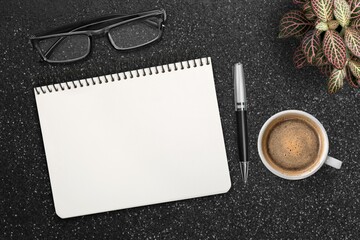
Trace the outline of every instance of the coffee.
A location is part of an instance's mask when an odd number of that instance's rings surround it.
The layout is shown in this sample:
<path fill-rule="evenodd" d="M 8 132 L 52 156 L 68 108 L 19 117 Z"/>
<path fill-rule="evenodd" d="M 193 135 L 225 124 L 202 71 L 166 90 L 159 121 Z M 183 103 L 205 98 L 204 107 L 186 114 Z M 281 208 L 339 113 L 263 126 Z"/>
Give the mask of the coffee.
<path fill-rule="evenodd" d="M 290 114 L 275 119 L 266 129 L 262 140 L 262 149 L 267 162 L 274 168 L 286 175 L 298 175 L 310 170 L 320 161 L 322 150 L 322 136 L 321 131 L 313 121 L 302 115 Z"/>

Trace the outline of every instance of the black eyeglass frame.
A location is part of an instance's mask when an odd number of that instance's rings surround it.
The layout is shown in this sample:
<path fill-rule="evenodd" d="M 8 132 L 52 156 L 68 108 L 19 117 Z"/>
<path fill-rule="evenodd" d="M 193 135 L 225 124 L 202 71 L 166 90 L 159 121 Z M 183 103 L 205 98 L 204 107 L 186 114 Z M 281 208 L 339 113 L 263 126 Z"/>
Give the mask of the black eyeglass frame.
<path fill-rule="evenodd" d="M 31 43 L 34 49 L 36 49 L 40 55 L 42 60 L 51 63 L 68 63 L 73 62 L 84 59 L 92 52 L 93 44 L 93 36 L 107 36 L 110 43 L 116 50 L 123 51 L 127 51 L 142 47 L 157 41 L 162 37 L 165 25 L 166 19 L 166 13 L 164 9 L 159 9 L 140 13 L 128 15 L 111 15 L 95 19 L 85 22 L 69 25 L 58 29 L 52 30 L 39 36 L 35 36 L 30 38 Z M 110 34 L 111 29 L 130 22 L 142 20 L 142 19 L 151 17 L 160 16 L 162 21 L 158 23 L 160 32 L 158 36 L 150 41 L 133 47 L 123 48 L 117 46 L 112 38 Z M 86 35 L 88 40 L 87 47 L 88 45 L 87 53 L 80 57 L 72 59 L 64 60 L 54 60 L 48 59 L 46 55 L 55 47 L 57 43 L 63 39 L 63 38 L 58 39 L 51 47 L 46 53 L 43 53 L 40 47 L 39 43 L 41 40 L 56 37 L 65 37 L 74 35 Z M 105 23 L 109 21 L 115 21 L 118 20 L 119 22 L 110 25 L 99 29 L 93 30 L 80 30 L 92 26 Z"/>

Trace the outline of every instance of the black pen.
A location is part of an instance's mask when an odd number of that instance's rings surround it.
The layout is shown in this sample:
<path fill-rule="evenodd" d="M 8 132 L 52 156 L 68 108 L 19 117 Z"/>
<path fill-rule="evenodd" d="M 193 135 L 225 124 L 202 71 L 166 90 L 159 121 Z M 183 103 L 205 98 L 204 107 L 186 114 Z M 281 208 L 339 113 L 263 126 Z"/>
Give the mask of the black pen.
<path fill-rule="evenodd" d="M 246 93 L 244 77 L 243 65 L 240 63 L 236 63 L 233 68 L 234 82 L 235 109 L 237 121 L 238 148 L 239 153 L 240 165 L 242 175 L 244 183 L 246 183 L 248 178 L 249 159 L 248 156 L 248 140 L 247 117 L 247 108 Z"/>

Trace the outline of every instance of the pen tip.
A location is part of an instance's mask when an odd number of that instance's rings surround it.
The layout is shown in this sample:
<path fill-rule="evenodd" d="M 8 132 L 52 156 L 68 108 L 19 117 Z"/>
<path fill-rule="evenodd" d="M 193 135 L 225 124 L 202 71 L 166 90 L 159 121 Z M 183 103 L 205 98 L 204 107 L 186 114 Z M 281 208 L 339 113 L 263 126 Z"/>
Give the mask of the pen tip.
<path fill-rule="evenodd" d="M 240 165 L 242 178 L 244 183 L 246 184 L 248 180 L 248 174 L 249 162 L 239 162 L 242 164 Z"/>

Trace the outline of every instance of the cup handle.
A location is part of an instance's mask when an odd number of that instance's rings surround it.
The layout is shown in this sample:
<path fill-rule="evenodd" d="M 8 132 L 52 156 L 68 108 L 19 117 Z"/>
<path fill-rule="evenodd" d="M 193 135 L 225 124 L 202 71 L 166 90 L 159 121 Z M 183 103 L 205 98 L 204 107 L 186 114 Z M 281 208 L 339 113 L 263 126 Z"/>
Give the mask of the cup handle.
<path fill-rule="evenodd" d="M 342 161 L 339 160 L 332 157 L 328 156 L 325 162 L 326 165 L 327 163 L 327 165 L 332 167 L 336 169 L 340 169 L 342 165 Z"/>

